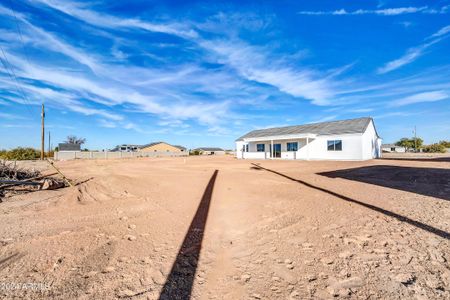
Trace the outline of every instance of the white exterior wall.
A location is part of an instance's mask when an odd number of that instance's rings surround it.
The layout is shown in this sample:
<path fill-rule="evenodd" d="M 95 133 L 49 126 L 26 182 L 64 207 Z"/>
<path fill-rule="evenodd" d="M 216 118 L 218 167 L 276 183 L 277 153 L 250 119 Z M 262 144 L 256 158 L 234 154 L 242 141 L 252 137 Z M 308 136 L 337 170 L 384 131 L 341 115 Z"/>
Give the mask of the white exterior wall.
<path fill-rule="evenodd" d="M 240 159 L 244 158 L 243 150 L 244 146 L 248 143 L 246 143 L 243 141 L 237 141 L 236 144 L 236 156 L 239 160 Z"/>
<path fill-rule="evenodd" d="M 400 147 L 397 146 L 393 147 L 386 147 L 382 148 L 382 151 L 389 152 L 405 153 L 406 151 L 407 150 L 403 147 Z M 395 148 L 395 149 L 393 152 L 391 148 Z"/>
<path fill-rule="evenodd" d="M 347 134 L 320 136 L 314 138 L 309 138 L 309 142 L 307 146 L 306 138 L 292 139 L 274 140 L 272 144 L 281 144 L 281 159 L 324 160 L 364 160 L 381 157 L 381 140 L 377 135 L 373 122 L 371 121 L 364 133 Z M 236 144 L 237 149 L 236 158 L 261 159 L 268 159 L 271 157 L 270 152 L 271 141 L 251 142 L 238 141 Z M 330 140 L 342 140 L 342 151 L 328 151 L 328 147 L 327 142 Z M 294 152 L 287 152 L 287 142 L 298 142 L 298 151 Z M 265 144 L 265 152 L 257 152 L 257 144 Z M 242 150 L 247 143 L 249 146 L 248 152 L 242 152 Z"/>
<path fill-rule="evenodd" d="M 380 158 L 382 153 L 381 148 L 381 140 L 377 135 L 373 122 L 371 121 L 367 128 L 362 137 L 363 153 L 362 152 L 363 158 L 364 160 L 376 158 Z"/>
<path fill-rule="evenodd" d="M 319 136 L 315 139 L 309 144 L 310 159 L 315 160 L 359 160 L 363 159 L 362 150 L 362 134 L 346 134 L 344 135 L 339 135 Z M 329 140 L 342 140 L 342 151 L 328 151 L 328 144 L 327 144 Z"/>

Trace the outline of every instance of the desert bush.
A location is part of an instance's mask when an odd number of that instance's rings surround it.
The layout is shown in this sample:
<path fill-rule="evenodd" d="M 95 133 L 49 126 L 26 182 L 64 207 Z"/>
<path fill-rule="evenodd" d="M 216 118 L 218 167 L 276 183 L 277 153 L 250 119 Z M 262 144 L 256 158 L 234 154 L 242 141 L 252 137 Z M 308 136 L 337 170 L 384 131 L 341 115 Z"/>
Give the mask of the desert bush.
<path fill-rule="evenodd" d="M 438 143 L 442 145 L 446 148 L 450 148 L 450 141 L 448 141 L 442 140 L 444 141 L 441 141 Z"/>
<path fill-rule="evenodd" d="M 1 150 L 0 153 L 0 157 L 1 159 L 12 160 L 32 160 L 36 159 L 40 157 L 40 153 L 38 150 L 31 148 L 25 148 L 19 147 L 11 150 Z"/>
<path fill-rule="evenodd" d="M 446 150 L 445 146 L 441 144 L 436 143 L 434 144 L 428 145 L 423 147 L 423 151 L 429 153 L 445 153 L 446 151 Z"/>

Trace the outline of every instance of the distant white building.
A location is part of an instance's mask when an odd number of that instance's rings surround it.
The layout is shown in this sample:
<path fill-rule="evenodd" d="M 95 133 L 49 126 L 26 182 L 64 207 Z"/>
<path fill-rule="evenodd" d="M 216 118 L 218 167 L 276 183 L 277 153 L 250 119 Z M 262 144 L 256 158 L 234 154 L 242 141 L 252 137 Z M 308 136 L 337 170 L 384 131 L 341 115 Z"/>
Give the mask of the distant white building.
<path fill-rule="evenodd" d="M 394 144 L 383 144 L 381 147 L 383 152 L 387 152 L 404 153 L 406 152 L 406 148 L 401 146 L 398 146 Z"/>
<path fill-rule="evenodd" d="M 197 151 L 202 155 L 225 155 L 226 153 L 224 149 L 216 147 L 203 147 L 199 148 L 193 149 L 193 151 Z"/>
<path fill-rule="evenodd" d="M 372 118 L 367 117 L 362 118 L 293 126 L 255 130 L 248 133 L 236 140 L 236 157 L 240 159 L 288 159 L 311 160 L 366 160 L 381 157 L 381 139 L 378 134 Z"/>

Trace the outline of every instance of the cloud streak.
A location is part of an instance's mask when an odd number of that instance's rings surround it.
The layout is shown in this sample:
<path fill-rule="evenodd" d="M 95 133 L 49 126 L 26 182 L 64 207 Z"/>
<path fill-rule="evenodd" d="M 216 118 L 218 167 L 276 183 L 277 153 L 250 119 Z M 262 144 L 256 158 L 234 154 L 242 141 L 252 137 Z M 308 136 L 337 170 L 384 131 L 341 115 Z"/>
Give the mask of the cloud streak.
<path fill-rule="evenodd" d="M 396 100 L 390 103 L 390 106 L 395 107 L 403 106 L 420 103 L 426 103 L 439 101 L 447 99 L 449 99 L 450 95 L 448 92 L 442 91 L 430 91 L 432 92 L 427 92 L 415 94 L 401 99 Z"/>
<path fill-rule="evenodd" d="M 446 36 L 450 31 L 450 25 L 440 29 L 440 30 L 425 39 L 426 40 L 432 40 L 415 47 L 409 48 L 404 55 L 399 58 L 386 63 L 384 66 L 380 67 L 377 71 L 378 74 L 384 74 L 393 71 L 397 69 L 413 62 L 425 53 L 425 50 L 431 46 L 439 42 L 446 37 Z"/>
<path fill-rule="evenodd" d="M 422 14 L 444 14 L 448 12 L 448 6 L 445 6 L 439 9 L 433 9 L 426 6 L 421 7 L 405 7 L 389 8 L 372 10 L 360 9 L 352 11 L 348 11 L 344 9 L 342 9 L 331 11 L 301 11 L 297 14 L 304 15 L 318 16 L 325 15 L 332 15 L 336 16 L 351 15 L 368 15 L 391 16 L 395 16 L 407 14 L 421 13 Z"/>

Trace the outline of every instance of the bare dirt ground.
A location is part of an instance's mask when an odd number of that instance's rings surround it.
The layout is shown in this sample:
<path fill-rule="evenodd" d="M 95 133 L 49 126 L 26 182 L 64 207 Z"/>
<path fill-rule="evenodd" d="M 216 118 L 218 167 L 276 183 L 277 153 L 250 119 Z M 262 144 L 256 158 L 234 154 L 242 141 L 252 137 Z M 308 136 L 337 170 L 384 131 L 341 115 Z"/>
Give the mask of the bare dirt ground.
<path fill-rule="evenodd" d="M 250 161 L 224 157 L 198 157 L 178 158 L 68 161 L 56 163 L 69 178 L 84 182 L 74 187 L 51 191 L 40 191 L 4 199 L 0 206 L 0 298 L 113 299 L 319 299 L 341 298 L 362 299 L 450 299 L 450 161 L 444 157 L 420 159 L 415 156 L 401 161 L 391 156 L 385 159 L 362 162 Z"/>

